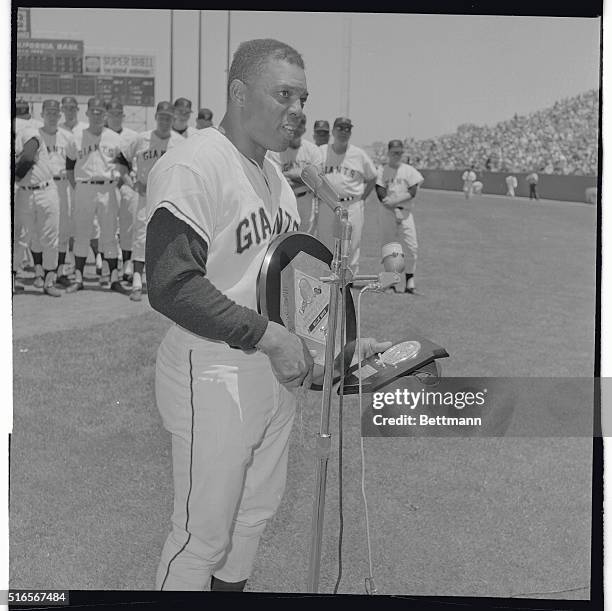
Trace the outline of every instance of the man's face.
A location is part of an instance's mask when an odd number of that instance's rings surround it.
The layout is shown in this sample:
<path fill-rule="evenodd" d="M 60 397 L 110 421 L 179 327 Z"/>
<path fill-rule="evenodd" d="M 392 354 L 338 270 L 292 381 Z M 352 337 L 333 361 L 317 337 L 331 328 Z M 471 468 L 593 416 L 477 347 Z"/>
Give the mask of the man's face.
<path fill-rule="evenodd" d="M 103 109 L 99 108 L 93 108 L 88 110 L 86 114 L 89 120 L 89 126 L 92 128 L 99 128 L 103 127 L 106 117 L 106 113 Z"/>
<path fill-rule="evenodd" d="M 121 129 L 123 120 L 125 116 L 122 110 L 114 109 L 110 109 L 112 110 L 107 111 L 107 115 L 108 126 L 112 129 L 116 131 Z"/>
<path fill-rule="evenodd" d="M 156 118 L 157 130 L 162 133 L 170 132 L 172 125 L 173 117 L 174 116 L 168 113 L 162 112 L 156 114 Z"/>
<path fill-rule="evenodd" d="M 404 151 L 403 147 L 397 146 L 392 146 L 388 151 L 389 163 L 394 164 L 399 164 Z"/>
<path fill-rule="evenodd" d="M 60 111 L 56 108 L 47 108 L 43 110 L 42 115 L 44 127 L 47 130 L 55 131 L 57 129 L 58 123 L 60 119 Z"/>
<path fill-rule="evenodd" d="M 342 124 L 333 128 L 334 141 L 340 144 L 346 144 L 350 139 L 352 131 L 352 126 L 346 124 Z"/>
<path fill-rule="evenodd" d="M 78 106 L 72 104 L 62 105 L 62 111 L 64 115 L 65 121 L 69 123 L 76 120 L 78 115 Z"/>
<path fill-rule="evenodd" d="M 304 70 L 298 66 L 282 60 L 271 60 L 263 67 L 262 71 L 251 83 L 246 85 L 246 92 L 243 110 L 243 126 L 254 144 L 264 149 L 278 152 L 286 150 L 296 136 L 302 113 L 303 106 L 308 95 Z"/>
<path fill-rule="evenodd" d="M 197 119 L 196 122 L 196 128 L 198 129 L 202 129 L 210 127 L 213 125 L 212 120 L 208 119 Z"/>
<path fill-rule="evenodd" d="M 314 136 L 315 144 L 319 146 L 325 144 L 329 142 L 330 135 L 328 131 L 326 130 L 318 130 L 314 131 Z"/>
<path fill-rule="evenodd" d="M 191 116 L 191 112 L 187 109 L 183 108 L 177 108 L 174 112 L 174 126 L 180 129 L 182 129 L 186 127 L 189 121 Z"/>

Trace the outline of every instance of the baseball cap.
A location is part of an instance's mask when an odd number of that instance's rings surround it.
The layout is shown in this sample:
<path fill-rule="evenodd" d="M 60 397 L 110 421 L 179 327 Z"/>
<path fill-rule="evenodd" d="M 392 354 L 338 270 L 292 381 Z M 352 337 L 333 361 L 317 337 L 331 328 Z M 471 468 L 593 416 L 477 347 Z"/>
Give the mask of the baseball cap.
<path fill-rule="evenodd" d="M 335 128 L 342 125 L 347 126 L 352 128 L 354 126 L 353 125 L 350 119 L 346 117 L 339 117 L 334 120 L 333 127 Z"/>
<path fill-rule="evenodd" d="M 159 102 L 156 108 L 156 114 L 166 114 L 173 115 L 174 113 L 174 109 L 171 103 L 167 101 L 163 101 Z"/>
<path fill-rule="evenodd" d="M 198 119 L 207 120 L 212 120 L 213 116 L 213 114 L 211 110 L 207 108 L 203 108 L 198 111 Z"/>
<path fill-rule="evenodd" d="M 398 146 L 403 148 L 403 143 L 401 140 L 397 139 L 392 139 L 394 140 L 389 141 L 388 145 L 388 149 L 390 149 L 394 147 L 398 147 Z"/>
<path fill-rule="evenodd" d="M 30 110 L 28 102 L 22 98 L 16 100 L 15 105 L 15 111 L 17 115 L 29 113 Z"/>
<path fill-rule="evenodd" d="M 116 110 L 123 111 L 123 106 L 122 102 L 118 99 L 115 98 L 108 103 L 106 107 L 107 110 Z"/>
<path fill-rule="evenodd" d="M 93 97 L 88 100 L 88 105 L 87 103 L 88 110 L 96 110 L 94 109 L 106 110 L 106 105 L 102 99 Z"/>
<path fill-rule="evenodd" d="M 67 96 L 61 99 L 61 105 L 64 106 L 74 106 L 78 107 L 78 103 L 75 97 Z"/>
<path fill-rule="evenodd" d="M 42 106 L 42 110 L 49 109 L 60 110 L 60 104 L 57 100 L 53 99 L 47 99 L 43 101 Z"/>
<path fill-rule="evenodd" d="M 180 110 L 192 112 L 192 104 L 190 100 L 185 98 L 180 97 L 182 98 L 177 98 L 174 103 L 174 109 L 180 109 Z"/>
<path fill-rule="evenodd" d="M 329 132 L 330 131 L 329 122 L 325 120 L 318 120 L 316 121 L 315 121 L 313 130 L 316 131 L 325 131 Z"/>

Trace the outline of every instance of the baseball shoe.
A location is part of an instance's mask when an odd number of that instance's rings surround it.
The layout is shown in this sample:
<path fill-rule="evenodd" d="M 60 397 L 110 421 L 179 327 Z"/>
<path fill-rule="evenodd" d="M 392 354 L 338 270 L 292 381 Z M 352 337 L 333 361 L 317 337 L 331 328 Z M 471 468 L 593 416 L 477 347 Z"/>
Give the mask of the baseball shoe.
<path fill-rule="evenodd" d="M 133 289 L 130 293 L 130 300 L 134 301 L 135 302 L 140 302 L 142 299 L 142 289 Z"/>
<path fill-rule="evenodd" d="M 74 293 L 78 291 L 83 290 L 84 286 L 83 287 L 83 282 L 78 282 L 78 281 L 73 283 L 66 289 L 66 293 Z"/>
<path fill-rule="evenodd" d="M 124 287 L 123 286 L 119 281 L 115 281 L 110 284 L 110 290 L 125 295 L 129 295 L 130 291 Z"/>
<path fill-rule="evenodd" d="M 43 277 L 39 276 L 37 276 L 34 280 L 33 285 L 35 288 L 39 288 L 40 289 L 44 288 L 44 281 Z"/>
<path fill-rule="evenodd" d="M 56 283 L 57 284 L 64 287 L 64 288 L 68 288 L 71 284 L 70 280 L 66 275 L 62 275 L 57 278 Z"/>
<path fill-rule="evenodd" d="M 129 274 L 125 273 L 124 273 L 122 277 L 123 281 L 124 281 L 127 283 L 132 283 L 132 280 L 133 276 Z"/>
<path fill-rule="evenodd" d="M 61 297 L 62 295 L 61 291 L 58 289 L 53 285 L 49 285 L 44 287 L 44 293 L 50 296 L 55 297 Z"/>

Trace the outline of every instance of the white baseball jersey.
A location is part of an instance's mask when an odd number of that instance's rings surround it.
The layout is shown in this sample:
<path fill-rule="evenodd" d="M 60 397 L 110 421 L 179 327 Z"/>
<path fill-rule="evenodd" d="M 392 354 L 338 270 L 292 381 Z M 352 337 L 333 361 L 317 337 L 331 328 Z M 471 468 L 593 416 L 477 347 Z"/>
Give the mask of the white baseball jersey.
<path fill-rule="evenodd" d="M 332 144 L 319 146 L 324 160 L 325 173 L 341 198 L 352 198 L 358 201 L 363 195 L 365 183 L 377 177 L 376 167 L 368 155 L 360 148 L 350 144 L 345 153 L 340 155 L 334 152 Z"/>
<path fill-rule="evenodd" d="M 53 134 L 46 132 L 42 127 L 39 131 L 48 152 L 52 171 L 54 176 L 65 176 L 66 156 L 68 150 L 71 146 L 74 150 L 74 139 L 71 133 L 66 130 L 58 130 Z"/>
<path fill-rule="evenodd" d="M 103 128 L 101 134 L 95 135 L 88 128 L 74 135 L 73 145 L 69 146 L 67 156 L 71 159 L 76 160 L 75 171 L 75 177 L 77 181 L 100 180 L 112 180 L 115 167 L 114 160 L 120 151 L 121 141 L 120 135 L 108 128 Z"/>
<path fill-rule="evenodd" d="M 153 166 L 164 154 L 167 150 L 172 148 L 178 144 L 183 143 L 184 139 L 177 133 L 172 130 L 167 138 L 160 138 L 155 130 L 150 130 L 141 133 L 134 139 L 121 149 L 125 159 L 131 163 L 135 160 L 136 168 L 136 179 L 140 182 L 146 185 L 149 174 Z"/>
<path fill-rule="evenodd" d="M 207 277 L 220 291 L 240 305 L 257 310 L 256 281 L 268 246 L 276 235 L 299 228 L 299 218 L 295 196 L 278 167 L 268 159 L 264 159 L 263 169 L 253 160 L 246 157 L 218 130 L 206 129 L 196 138 L 192 138 L 168 151 L 155 165 L 149 175 L 147 190 L 147 220 L 162 206 L 189 226 L 209 244 L 207 267 Z"/>
<path fill-rule="evenodd" d="M 302 138 L 299 148 L 293 148 L 290 147 L 284 151 L 280 152 L 268 151 L 267 156 L 280 167 L 283 172 L 293 169 L 301 169 L 310 164 L 317 166 L 319 170 L 323 170 L 323 157 L 320 148 L 313 143 Z"/>
<path fill-rule="evenodd" d="M 40 135 L 39 131 L 26 121 L 18 119 L 16 119 L 15 124 L 16 135 L 15 136 L 15 156 L 17 161 L 23 151 L 24 145 L 34 137 L 38 143 L 38 149 L 35 156 L 35 162 L 26 175 L 21 180 L 16 183 L 20 186 L 35 186 L 53 179 L 53 175 L 48 152 Z"/>
<path fill-rule="evenodd" d="M 181 133 L 172 128 L 172 131 L 183 138 L 186 139 L 202 131 L 190 126 L 188 126 L 185 131 Z"/>
<path fill-rule="evenodd" d="M 505 179 L 508 187 L 515 188 L 518 186 L 518 181 L 516 177 L 514 176 L 509 176 Z"/>
<path fill-rule="evenodd" d="M 422 174 L 412 166 L 405 163 L 401 163 L 398 168 L 393 168 L 386 164 L 379 169 L 376 184 L 387 189 L 387 196 L 403 195 L 408 193 L 410 187 L 421 184 L 424 180 Z"/>
<path fill-rule="evenodd" d="M 462 176 L 462 180 L 469 183 L 475 181 L 477 177 L 475 173 L 474 172 L 470 170 L 466 170 L 463 174 Z"/>

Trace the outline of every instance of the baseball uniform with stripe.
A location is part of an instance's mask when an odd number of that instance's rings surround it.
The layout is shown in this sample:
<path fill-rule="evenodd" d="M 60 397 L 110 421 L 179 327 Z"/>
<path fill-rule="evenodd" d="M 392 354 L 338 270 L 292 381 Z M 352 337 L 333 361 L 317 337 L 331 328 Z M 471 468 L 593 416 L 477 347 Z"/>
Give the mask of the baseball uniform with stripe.
<path fill-rule="evenodd" d="M 111 129 L 103 128 L 99 136 L 87 129 L 76 133 L 73 145 L 68 149 L 67 156 L 76 161 L 74 170 L 76 183 L 74 212 L 75 236 L 75 256 L 84 258 L 88 255 L 94 215 L 97 215 L 100 228 L 100 240 L 99 249 L 106 259 L 116 259 L 118 255 L 117 238 L 118 197 L 114 176 L 115 165 L 114 160 L 119 152 L 121 143 L 120 136 Z"/>
<path fill-rule="evenodd" d="M 17 160 L 21 154 L 26 143 L 34 137 L 38 143 L 35 163 L 24 177 L 18 181 L 15 196 L 15 231 L 22 241 L 29 246 L 33 252 L 42 252 L 42 264 L 45 271 L 56 270 L 58 259 L 58 242 L 60 207 L 57 188 L 53 179 L 53 173 L 48 152 L 38 129 L 28 125 L 24 126 L 16 124 L 15 153 Z"/>
<path fill-rule="evenodd" d="M 138 204 L 138 194 L 130 186 L 123 184 L 119 189 L 119 225 L 120 247 L 123 251 L 129 251 L 133 249 L 133 242 L 134 222 L 136 211 Z M 121 145 L 120 146 L 122 151 L 126 149 L 138 136 L 137 132 L 131 129 L 123 127 L 119 133 Z M 114 176 L 119 179 L 118 173 Z M 129 162 L 133 160 L 128 158 Z"/>
<path fill-rule="evenodd" d="M 270 242 L 279 234 L 298 229 L 299 219 L 294 193 L 276 165 L 264 158 L 262 167 L 242 154 L 220 131 L 208 129 L 169 151 L 155 165 L 149 175 L 147 191 L 148 208 L 147 257 L 150 303 L 168 302 L 164 309 L 176 324 L 171 327 L 158 349 L 156 369 L 156 400 L 165 428 L 171 433 L 175 500 L 171 532 L 164 545 L 156 583 L 159 589 L 204 590 L 212 576 L 227 582 L 238 582 L 249 577 L 260 537 L 269 518 L 275 513 L 283 494 L 286 476 L 288 443 L 295 409 L 295 398 L 274 376 L 269 359 L 254 348 L 266 329 L 267 319 L 257 313 L 256 285 L 260 268 Z M 234 311 L 223 332 L 214 333 L 199 329 L 199 318 L 189 306 L 190 300 L 216 299 L 210 318 L 223 321 L 225 312 Z M 156 285 L 169 275 L 162 295 Z"/>
<path fill-rule="evenodd" d="M 178 133 L 171 131 L 169 137 L 164 139 L 159 137 L 154 129 L 140 133 L 134 139 L 121 149 L 126 160 L 135 162 L 135 177 L 138 194 L 137 204 L 134 216 L 132 252 L 132 259 L 136 261 L 145 262 L 146 227 L 147 223 L 146 188 L 149 174 L 153 166 L 162 156 L 168 150 L 179 144 L 183 143 L 184 139 Z"/>
<path fill-rule="evenodd" d="M 418 244 L 413 214 L 413 199 L 392 210 L 381 204 L 379 208 L 379 226 L 382 245 L 398 241 L 402 246 L 405 257 L 405 273 L 414 274 L 416 265 Z M 403 196 L 408 196 L 410 188 L 416 185 L 420 185 L 424 179 L 421 173 L 409 164 L 402 163 L 395 169 L 386 164 L 379 169 L 376 185 L 386 189 L 388 197 Z"/>

